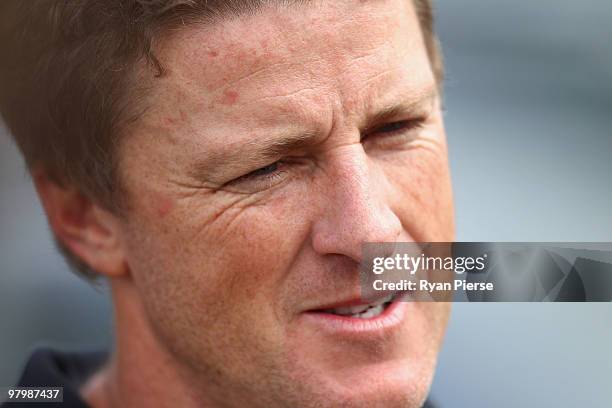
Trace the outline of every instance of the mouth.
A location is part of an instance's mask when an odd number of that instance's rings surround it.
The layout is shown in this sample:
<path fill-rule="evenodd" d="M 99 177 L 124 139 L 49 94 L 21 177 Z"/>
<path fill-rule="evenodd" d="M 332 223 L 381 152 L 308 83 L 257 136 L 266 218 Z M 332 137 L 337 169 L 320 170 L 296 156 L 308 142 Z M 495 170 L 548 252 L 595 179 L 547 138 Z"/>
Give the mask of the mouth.
<path fill-rule="evenodd" d="M 407 303 L 403 301 L 405 292 L 395 292 L 365 304 L 361 299 L 348 300 L 306 311 L 303 316 L 311 322 L 318 325 L 320 329 L 338 334 L 376 333 L 387 332 L 398 326 L 404 319 Z"/>
<path fill-rule="evenodd" d="M 394 300 L 397 294 L 390 294 L 390 295 L 367 304 L 361 304 L 353 306 L 345 306 L 325 308 L 313 311 L 316 312 L 339 316 L 360 319 L 370 319 L 375 318 L 383 314 L 385 310 L 389 307 Z"/>

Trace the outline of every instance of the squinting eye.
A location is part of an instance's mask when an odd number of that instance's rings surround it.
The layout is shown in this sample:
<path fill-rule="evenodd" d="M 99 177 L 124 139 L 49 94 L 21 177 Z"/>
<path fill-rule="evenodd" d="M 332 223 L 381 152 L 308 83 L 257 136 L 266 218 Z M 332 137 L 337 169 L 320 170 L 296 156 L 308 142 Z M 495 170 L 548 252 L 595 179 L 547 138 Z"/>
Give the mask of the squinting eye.
<path fill-rule="evenodd" d="M 279 164 L 280 163 L 276 162 L 269 165 L 256 170 L 242 177 L 247 178 L 254 178 L 271 174 L 279 170 Z"/>
<path fill-rule="evenodd" d="M 245 192 L 260 191 L 272 187 L 285 178 L 285 172 L 282 168 L 283 164 L 279 161 L 273 163 L 253 171 L 235 179 L 226 184 L 229 187 L 235 187 Z"/>
<path fill-rule="evenodd" d="M 426 117 L 407 120 L 392 122 L 380 125 L 372 128 L 366 131 L 361 140 L 370 149 L 380 149 L 388 151 L 398 150 L 402 150 L 416 140 L 420 133 L 420 129 L 424 128 L 426 124 Z"/>
<path fill-rule="evenodd" d="M 371 133 L 376 134 L 392 134 L 413 129 L 418 128 L 423 126 L 423 120 L 417 119 L 415 120 L 408 120 L 389 123 L 374 129 Z"/>

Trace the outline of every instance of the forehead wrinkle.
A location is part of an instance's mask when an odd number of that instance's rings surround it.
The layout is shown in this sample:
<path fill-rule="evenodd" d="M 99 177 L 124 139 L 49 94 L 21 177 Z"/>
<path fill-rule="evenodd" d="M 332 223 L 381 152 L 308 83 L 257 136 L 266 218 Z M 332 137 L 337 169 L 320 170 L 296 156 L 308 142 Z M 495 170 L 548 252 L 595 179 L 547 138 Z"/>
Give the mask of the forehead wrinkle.
<path fill-rule="evenodd" d="M 236 86 L 258 73 L 273 68 L 269 65 L 261 68 L 256 67 L 262 62 L 269 64 L 272 57 L 282 59 L 276 64 L 287 65 L 286 60 L 304 57 L 302 50 L 311 50 L 316 43 L 325 43 L 325 33 L 317 32 L 318 41 L 313 41 L 312 34 L 306 30 L 287 31 L 287 24 L 303 25 L 304 21 L 292 16 L 288 18 L 281 13 L 277 14 L 263 13 L 264 7 L 261 13 L 249 14 L 244 16 L 207 27 L 194 27 L 190 34 L 180 34 L 178 40 L 184 35 L 188 41 L 192 35 L 197 37 L 197 32 L 203 33 L 212 40 L 192 52 L 190 57 L 194 57 L 221 67 L 226 68 L 228 63 L 234 63 L 238 75 L 236 79 L 215 85 L 208 90 L 214 92 L 225 86 Z M 272 53 L 267 49 L 268 45 L 254 44 L 255 48 L 248 48 L 249 41 L 245 41 L 245 34 L 252 34 L 245 29 L 252 29 L 255 24 L 263 24 L 258 19 L 265 18 L 268 25 L 263 32 L 268 34 L 268 38 L 272 38 Z M 214 61 L 205 58 L 210 46 L 223 50 L 221 56 L 229 51 L 228 58 L 218 58 Z M 361 52 L 366 54 L 378 48 L 381 44 L 371 44 L 369 37 L 363 40 L 365 48 Z M 340 28 L 344 30 L 351 30 L 346 35 L 352 37 L 356 29 L 350 21 L 346 21 Z M 264 58 L 254 57 L 249 52 L 255 50 L 264 51 Z M 239 71 L 246 66 L 250 66 L 252 72 L 243 72 L 242 77 Z M 192 58 L 168 58 L 169 61 L 186 61 Z M 219 38 L 215 40 L 215 31 Z M 169 41 L 164 41 L 167 46 Z M 314 55 L 320 55 L 319 51 Z"/>
<path fill-rule="evenodd" d="M 286 71 L 295 63 L 284 61 L 280 61 L 256 68 L 254 71 L 247 72 L 233 79 L 225 81 L 210 89 L 207 91 L 211 94 L 218 93 L 228 88 L 235 88 L 240 86 L 246 82 L 261 80 L 274 73 L 275 68 L 280 70 L 280 72 Z"/>
<path fill-rule="evenodd" d="M 312 66 L 315 59 L 320 59 L 324 65 L 324 58 L 318 53 L 303 55 L 302 47 L 295 47 L 296 41 L 296 34 L 300 39 L 299 43 L 307 41 L 301 31 L 291 34 L 286 29 L 286 18 L 276 21 L 282 14 L 273 19 L 273 25 L 263 30 L 272 36 L 273 52 L 262 58 L 254 58 L 249 65 L 250 54 L 246 60 L 230 55 L 230 60 L 217 58 L 214 62 L 205 57 L 210 46 L 217 47 L 235 52 L 243 52 L 242 47 L 248 47 L 248 41 L 244 42 L 244 37 L 233 32 L 231 28 L 238 29 L 239 34 L 257 22 L 260 17 L 270 17 L 264 13 L 258 13 L 254 15 L 248 16 L 208 27 L 197 27 L 185 30 L 185 34 L 181 34 L 174 40 L 181 40 L 184 35 L 186 40 L 194 40 L 202 35 L 208 38 L 214 38 L 214 32 L 233 33 L 230 37 L 224 36 L 225 40 L 214 40 L 196 49 L 192 49 L 189 58 L 167 58 L 171 61 L 176 61 L 182 66 L 176 71 L 182 71 L 188 75 L 180 75 L 177 82 L 188 82 L 192 84 L 204 79 L 208 80 L 212 77 L 219 76 L 205 68 L 209 65 L 214 72 L 215 66 L 226 68 L 228 62 L 234 61 L 238 65 L 235 79 L 228 78 L 208 86 L 206 90 L 210 94 L 217 92 L 227 87 L 236 87 L 250 80 L 256 81 L 270 75 L 281 75 L 285 71 L 292 71 L 289 65 L 299 65 L 292 60 L 299 59 L 301 65 L 308 68 L 301 73 L 314 79 L 321 78 L 321 66 Z M 357 58 L 366 57 L 371 53 L 376 54 L 377 50 L 390 39 L 386 38 L 384 44 L 375 44 L 365 40 L 357 45 L 360 49 Z M 207 75 L 195 71 L 193 65 L 179 63 L 182 62 L 193 61 L 194 56 L 200 64 L 196 64 L 209 71 Z M 341 28 L 350 30 L 345 35 L 354 34 L 356 28 L 347 21 Z M 170 57 L 174 54 L 167 40 L 165 49 L 170 52 Z M 184 87 L 184 92 L 193 94 L 192 87 Z M 267 48 L 260 42 L 254 45 L 260 48 Z M 359 62 L 354 59 L 348 67 Z M 250 72 L 245 72 L 246 66 L 250 66 Z M 293 17 L 289 17 L 289 22 L 294 24 Z M 338 78 L 339 71 L 331 78 Z M 311 41 L 306 49 L 312 49 Z M 346 69 L 346 67 L 335 67 L 339 70 Z M 351 45 L 352 50 L 356 52 L 355 45 Z M 364 44 L 365 49 L 358 46 Z M 344 51 L 350 54 L 350 49 Z M 262 61 L 267 65 L 261 66 Z M 229 41 L 229 45 L 222 43 Z M 285 41 L 279 41 L 280 37 Z M 318 36 L 324 35 L 320 32 Z"/>
<path fill-rule="evenodd" d="M 295 129 L 272 130 L 268 132 L 261 131 L 266 127 L 259 128 L 257 133 L 276 135 L 263 138 L 253 135 L 246 138 L 240 138 L 230 143 L 219 143 L 214 147 L 206 150 L 205 157 L 193 165 L 190 174 L 197 179 L 206 179 L 207 175 L 213 174 L 221 169 L 228 171 L 235 169 L 248 169 L 254 166 L 263 166 L 292 152 L 315 145 L 323 141 L 329 133 L 325 131 L 320 119 L 313 116 L 314 112 L 308 112 L 305 114 L 313 120 L 303 121 L 307 118 L 302 118 L 305 130 Z M 404 84 L 407 90 L 403 92 L 395 92 L 378 106 L 372 106 L 372 102 L 382 98 L 376 98 L 364 101 L 365 105 L 357 124 L 364 132 L 375 126 L 403 115 L 411 114 L 415 115 L 428 113 L 438 96 L 436 85 L 433 81 L 430 85 L 416 87 L 412 84 Z M 275 96 L 266 99 L 285 99 L 284 96 Z M 294 114 L 298 113 L 294 110 L 290 111 Z"/>
<path fill-rule="evenodd" d="M 371 81 L 372 85 L 365 87 L 354 96 L 343 99 L 340 104 L 341 114 L 347 124 L 353 123 L 363 130 L 372 128 L 371 127 L 402 116 L 407 119 L 406 115 L 424 115 L 430 112 L 439 95 L 437 84 L 433 78 L 414 81 L 414 78 L 407 78 L 403 75 L 399 77 L 390 77 L 382 83 Z M 387 71 L 375 76 L 379 78 L 383 77 L 391 71 Z M 343 96 L 347 95 L 343 91 Z"/>
<path fill-rule="evenodd" d="M 340 97 L 339 106 L 344 117 L 351 118 L 362 124 L 388 118 L 393 113 L 398 114 L 415 110 L 417 106 L 423 104 L 422 100 L 436 95 L 435 79 L 428 63 L 423 65 L 422 61 L 428 61 L 426 50 L 420 38 L 420 28 L 414 12 L 408 6 L 401 22 L 396 22 L 396 16 L 389 17 L 396 25 L 396 29 L 382 36 L 382 42 L 370 44 L 369 48 L 347 48 L 341 57 L 345 62 L 336 76 L 337 88 Z M 365 77 L 359 84 L 354 81 L 355 71 L 360 71 Z M 379 114 L 372 114 L 376 109 L 384 111 Z M 393 103 L 392 98 L 399 100 Z M 377 105 L 388 105 L 381 108 Z M 380 67 L 388 67 L 381 71 Z M 409 97 L 403 101 L 398 99 Z"/>
<path fill-rule="evenodd" d="M 248 101 L 248 97 L 254 94 L 251 91 L 259 92 L 260 96 L 262 91 L 266 91 L 270 93 L 275 93 L 278 95 L 271 95 L 269 99 L 280 98 L 285 99 L 285 101 L 293 100 L 291 104 L 286 104 L 283 110 L 287 115 L 296 116 L 296 111 L 302 111 L 301 116 L 303 121 L 308 116 L 308 128 L 312 128 L 314 121 L 321 122 L 322 113 L 327 118 L 336 114 L 343 115 L 346 119 L 350 116 L 363 120 L 367 111 L 368 105 L 379 102 L 380 98 L 376 95 L 373 98 L 371 94 L 364 98 L 362 97 L 357 99 L 357 104 L 351 103 L 347 104 L 341 103 L 346 101 L 345 95 L 350 99 L 352 94 L 354 96 L 360 94 L 359 89 L 364 87 L 353 79 L 348 85 L 349 87 L 345 89 L 347 85 L 342 77 L 341 72 L 349 68 L 358 66 L 364 63 L 374 68 L 376 64 L 371 64 L 367 55 L 372 55 L 373 59 L 378 52 L 382 52 L 388 49 L 389 36 L 383 36 L 383 43 L 375 42 L 371 39 L 364 38 L 365 41 L 361 41 L 344 49 L 340 46 L 341 55 L 333 54 L 334 55 L 325 54 L 326 59 L 321 55 L 314 52 L 303 53 L 301 47 L 292 49 L 283 45 L 291 45 L 292 41 L 295 46 L 295 39 L 291 39 L 290 31 L 282 29 L 282 25 L 273 28 L 274 34 L 288 37 L 286 41 L 282 41 L 279 45 L 277 39 L 272 41 L 274 46 L 280 45 L 273 49 L 274 59 L 281 58 L 287 58 L 287 54 L 297 54 L 298 60 L 301 64 L 297 63 L 293 59 L 290 63 L 283 59 L 275 61 L 264 58 L 264 60 L 268 65 L 259 68 L 255 65 L 251 65 L 251 69 L 255 67 L 255 72 L 248 72 L 242 71 L 242 76 L 235 79 L 233 83 L 240 83 L 245 88 L 245 92 L 240 92 L 240 103 L 230 106 L 223 106 L 223 113 L 231 115 L 220 118 L 215 118 L 216 123 L 220 119 L 224 122 L 241 118 L 233 114 L 241 110 L 244 117 L 246 104 L 257 103 L 257 100 Z M 292 63 L 295 65 L 302 65 L 304 69 L 298 70 L 303 81 L 309 85 L 322 86 L 332 92 L 323 96 L 323 98 L 314 98 L 309 102 L 316 102 L 304 104 L 300 109 L 297 99 L 301 99 L 301 93 L 305 93 L 308 88 L 302 84 L 297 92 L 293 92 L 289 89 L 277 88 L 279 89 L 267 88 L 258 89 L 262 84 L 261 77 L 270 75 L 270 70 L 275 75 L 283 75 L 283 67 L 286 67 Z M 204 119 L 206 108 L 205 103 L 209 107 L 214 107 L 217 105 L 211 99 L 207 89 L 192 86 L 195 82 L 205 86 L 201 81 L 210 79 L 210 75 L 205 75 L 200 71 L 196 73 L 193 69 L 187 70 L 189 64 L 183 64 L 183 66 L 177 70 L 181 74 L 186 74 L 185 76 L 179 75 L 176 82 L 181 83 L 181 90 L 183 95 L 177 95 L 177 102 L 180 102 L 179 97 L 188 95 L 192 102 L 189 113 L 197 115 L 197 117 Z M 211 160 L 216 167 L 222 165 L 226 160 L 227 154 L 212 154 Z M 351 30 L 344 33 L 344 37 L 351 37 L 355 35 L 362 39 L 363 34 L 360 35 L 358 29 L 352 25 L 346 25 L 346 27 L 340 26 L 344 29 L 347 28 Z M 248 146 L 252 146 L 247 150 L 243 151 L 243 161 L 255 159 L 252 148 L 255 147 L 249 142 Z M 226 38 L 220 43 L 216 41 L 216 47 L 228 40 L 238 44 L 241 37 L 235 35 L 230 38 Z M 197 55 L 197 61 L 202 68 L 206 68 L 207 59 L 198 59 L 206 57 L 203 55 Z M 199 29 L 191 32 L 193 36 L 192 40 L 202 39 L 198 34 Z M 285 68 L 285 75 L 295 75 L 295 70 Z M 249 126 L 253 126 L 253 120 L 261 119 L 261 115 L 253 115 L 257 117 L 251 117 Z M 312 82 L 311 77 L 320 82 L 320 78 L 326 78 L 329 80 L 324 83 Z M 334 61 L 338 62 L 338 57 L 346 63 L 342 64 L 325 64 Z M 343 106 L 352 105 L 346 112 L 341 112 L 339 109 Z M 400 34 L 407 35 L 406 29 L 409 28 L 404 24 Z M 311 59 L 320 59 L 322 63 L 312 65 Z M 315 72 L 320 68 L 326 68 L 325 75 Z M 315 45 L 308 43 L 308 50 L 313 51 L 312 47 L 319 48 Z M 243 33 L 246 28 L 252 27 L 252 24 L 246 24 L 246 27 L 241 27 Z M 305 39 L 301 31 L 296 34 L 303 40 Z M 382 90 L 378 89 L 371 89 L 375 95 Z M 200 49 L 192 49 L 195 53 L 200 54 Z M 190 58 L 180 59 L 186 63 Z M 350 59 L 351 54 L 355 54 L 355 59 Z M 412 89 L 406 88 L 406 92 L 411 93 Z M 321 131 L 324 126 L 319 123 L 318 124 Z M 257 31 L 253 37 L 257 40 Z M 411 88 L 416 88 L 416 84 L 412 84 Z M 208 154 L 205 148 L 203 156 Z M 295 80 L 293 82 L 291 87 L 295 87 Z M 339 51 L 338 46 L 332 49 Z M 295 105 L 288 110 L 287 106 Z M 249 108 L 251 114 L 256 113 Z M 356 105 L 362 105 L 356 110 Z M 247 41 L 242 45 L 249 45 Z M 205 167 L 214 167 L 207 164 Z M 215 64 L 221 62 L 217 59 Z M 259 112 L 263 110 L 260 105 Z M 190 56 L 195 56 L 192 51 Z M 381 29 L 385 28 L 380 24 Z M 238 61 L 234 56 L 233 60 Z M 350 78 L 350 73 L 346 73 Z M 199 34 L 203 34 L 200 30 Z M 213 72 L 209 72 L 213 76 Z M 321 33 L 318 36 L 320 39 Z"/>

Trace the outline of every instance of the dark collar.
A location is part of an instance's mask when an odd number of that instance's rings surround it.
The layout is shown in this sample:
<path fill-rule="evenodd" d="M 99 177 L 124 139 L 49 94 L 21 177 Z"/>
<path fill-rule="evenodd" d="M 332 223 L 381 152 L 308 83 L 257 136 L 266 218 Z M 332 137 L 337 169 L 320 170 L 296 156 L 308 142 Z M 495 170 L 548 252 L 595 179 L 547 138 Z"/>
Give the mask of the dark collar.
<path fill-rule="evenodd" d="M 32 408 L 39 406 L 47 408 L 87 408 L 87 403 L 80 397 L 79 390 L 89 377 L 103 365 L 109 355 L 104 352 L 72 353 L 55 351 L 47 349 L 39 349 L 32 354 L 17 385 L 21 387 L 63 387 L 63 403 L 15 403 L 7 404 L 5 408 L 13 408 L 17 407 Z"/>
<path fill-rule="evenodd" d="M 18 407 L 29 408 L 36 408 L 39 404 L 41 408 L 87 408 L 87 403 L 80 397 L 79 390 L 88 378 L 100 368 L 108 358 L 108 353 L 104 352 L 75 353 L 54 351 L 47 349 L 39 349 L 33 353 L 18 384 L 19 387 L 63 387 L 63 403 L 11 403 L 5 408 L 14 408 Z M 427 401 L 422 408 L 435 408 L 431 402 Z"/>

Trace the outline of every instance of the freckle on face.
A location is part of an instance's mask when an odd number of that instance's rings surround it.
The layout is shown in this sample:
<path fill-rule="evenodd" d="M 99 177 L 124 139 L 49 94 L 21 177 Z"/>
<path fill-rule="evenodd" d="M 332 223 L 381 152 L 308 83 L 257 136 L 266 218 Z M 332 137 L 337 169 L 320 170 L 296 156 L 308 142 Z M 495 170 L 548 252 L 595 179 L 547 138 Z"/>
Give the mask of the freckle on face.
<path fill-rule="evenodd" d="M 236 103 L 238 99 L 239 95 L 237 91 L 231 90 L 229 89 L 224 91 L 223 96 L 221 103 L 227 105 L 232 105 Z"/>
<path fill-rule="evenodd" d="M 171 198 L 165 197 L 160 197 L 158 203 L 157 208 L 157 212 L 160 218 L 163 218 L 167 216 L 173 208 L 174 204 Z"/>

